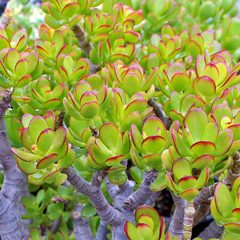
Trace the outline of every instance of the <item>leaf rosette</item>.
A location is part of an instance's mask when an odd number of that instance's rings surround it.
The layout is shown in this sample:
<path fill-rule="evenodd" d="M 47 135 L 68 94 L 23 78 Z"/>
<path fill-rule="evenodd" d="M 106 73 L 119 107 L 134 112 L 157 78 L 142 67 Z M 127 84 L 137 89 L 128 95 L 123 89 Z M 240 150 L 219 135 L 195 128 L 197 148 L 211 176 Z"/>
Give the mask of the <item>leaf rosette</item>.
<path fill-rule="evenodd" d="M 160 119 L 153 116 L 149 116 L 144 122 L 142 126 L 142 135 L 135 124 L 131 125 L 130 134 L 132 142 L 131 152 L 130 150 L 132 160 L 134 164 L 141 168 L 147 167 L 154 168 L 160 171 L 162 170 L 162 166 L 161 155 L 164 150 L 170 145 L 168 132 Z"/>
<path fill-rule="evenodd" d="M 165 225 L 164 218 L 160 217 L 158 213 L 154 208 L 147 206 L 143 205 L 143 206 L 137 208 L 135 213 L 136 225 L 136 226 L 132 223 L 128 221 L 126 222 L 124 226 L 124 230 L 129 240 L 139 239 L 140 240 L 149 240 L 147 239 L 156 240 L 164 240 L 165 238 Z"/>
<path fill-rule="evenodd" d="M 45 182 L 50 183 L 60 184 L 66 179 L 66 175 L 60 173 L 60 169 L 70 167 L 74 160 L 74 151 L 71 149 L 66 137 L 66 131 L 64 127 L 55 128 L 56 118 L 53 112 L 49 111 L 42 116 L 34 116 L 30 114 L 23 114 L 22 121 L 23 128 L 20 129 L 20 136 L 23 146 L 22 148 L 13 148 L 11 149 L 17 159 L 18 166 L 22 171 L 28 175 L 29 182 L 39 185 Z"/>

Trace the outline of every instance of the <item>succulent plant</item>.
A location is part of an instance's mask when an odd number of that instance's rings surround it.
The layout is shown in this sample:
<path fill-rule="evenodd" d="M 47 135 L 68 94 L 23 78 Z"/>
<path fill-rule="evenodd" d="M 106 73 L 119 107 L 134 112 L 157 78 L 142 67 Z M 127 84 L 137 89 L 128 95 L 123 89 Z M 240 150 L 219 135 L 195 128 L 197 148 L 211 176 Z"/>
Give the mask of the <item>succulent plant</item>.
<path fill-rule="evenodd" d="M 166 182 L 169 189 L 177 195 L 179 195 L 183 198 L 189 201 L 192 201 L 198 194 L 200 189 L 202 189 L 208 182 L 210 170 L 206 167 L 202 169 L 199 176 L 194 176 L 193 169 L 193 165 L 190 161 L 185 158 L 178 158 L 172 163 L 170 171 L 166 176 Z M 168 165 L 170 165 L 169 163 L 168 161 Z"/>
<path fill-rule="evenodd" d="M 129 240 L 139 239 L 144 240 L 150 239 L 155 240 L 161 240 L 165 239 L 165 223 L 163 218 L 159 216 L 158 212 L 153 208 L 144 205 L 136 209 L 135 216 L 136 222 L 136 226 L 132 223 L 128 221 L 125 223 L 124 230 Z"/>
<path fill-rule="evenodd" d="M 0 238 L 16 240 L 28 238 L 35 239 L 72 240 L 79 237 L 86 239 L 153 239 L 194 239 L 192 227 L 208 214 L 211 199 L 211 213 L 217 223 L 225 228 L 221 239 L 239 239 L 239 195 L 240 105 L 239 98 L 240 74 L 239 20 L 237 16 L 236 0 L 168 0 L 160 1 L 144 0 L 44 0 L 39 11 L 42 17 L 32 16 L 39 26 L 35 27 L 27 20 L 21 20 L 25 13 L 30 11 L 33 1 L 22 0 L 23 5 L 18 8 L 12 0 L 8 5 L 15 10 L 17 16 L 10 16 L 6 10 L 0 20 L 0 200 Z M 157 209 L 165 196 L 162 190 L 172 196 L 175 208 L 169 202 L 167 207 L 171 221 L 166 234 L 164 220 L 153 207 Z M 218 183 L 213 197 L 215 182 Z"/>
<path fill-rule="evenodd" d="M 55 87 L 52 87 L 50 82 L 47 78 L 42 77 L 37 80 L 33 81 L 29 84 L 29 86 L 31 93 L 29 96 L 24 96 L 26 95 L 21 96 L 17 91 L 14 95 L 13 99 L 21 105 L 21 109 L 24 113 L 28 112 L 31 107 L 34 113 L 34 109 L 38 109 L 43 111 L 50 110 L 62 110 L 62 105 L 63 97 L 66 96 L 67 88 L 67 87 L 64 83 L 56 85 Z"/>
<path fill-rule="evenodd" d="M 202 109 L 198 108 L 199 109 L 194 108 L 189 110 L 184 119 L 183 124 L 183 128 L 181 132 L 180 127 L 178 123 L 176 123 L 176 127 L 177 128 L 173 127 L 171 134 L 174 147 L 179 155 L 182 157 L 187 157 L 191 159 L 194 168 L 201 168 L 206 165 L 210 166 L 214 164 L 215 158 L 220 158 L 226 155 L 232 145 L 233 139 L 233 132 L 229 129 L 221 130 L 215 120 L 209 120 L 207 115 Z"/>
<path fill-rule="evenodd" d="M 145 75 L 144 70 L 141 66 L 141 65 L 136 62 L 133 62 L 127 66 L 120 61 L 121 62 L 113 63 L 115 64 L 110 64 L 105 68 L 102 70 L 102 74 L 103 78 L 107 80 L 111 86 L 116 86 L 123 89 L 128 95 L 130 97 L 136 93 L 141 91 L 145 91 L 149 90 L 151 86 L 157 79 L 157 69 L 152 70 L 151 74 L 146 74 Z"/>
<path fill-rule="evenodd" d="M 0 70 L 4 77 L 2 82 L 1 80 L 1 85 L 6 88 L 10 86 L 15 86 L 20 88 L 23 87 L 33 80 L 38 78 L 41 76 L 43 69 L 43 61 L 39 57 L 38 53 L 36 51 L 29 49 L 23 52 L 19 52 L 16 48 L 5 48 L 1 51 Z"/>
<path fill-rule="evenodd" d="M 64 98 L 64 105 L 70 115 L 77 119 L 92 119 L 98 115 L 100 108 L 101 104 L 103 104 L 106 98 L 108 93 L 106 87 L 103 86 L 102 91 L 100 91 L 96 92 L 88 82 L 84 80 L 81 80 L 76 84 L 74 88 L 73 93 L 69 92 L 68 97 L 69 98 Z"/>
<path fill-rule="evenodd" d="M 95 138 L 93 142 L 89 147 L 89 154 L 88 158 L 90 165 L 98 169 L 102 169 L 103 167 L 110 166 L 116 166 L 120 164 L 123 160 L 127 159 L 129 155 L 130 143 L 128 135 L 128 132 L 123 133 L 119 131 L 119 128 L 114 124 L 110 122 L 102 124 L 99 130 L 99 134 L 98 138 Z M 108 140 L 111 139 L 111 142 Z"/>
<path fill-rule="evenodd" d="M 240 178 L 238 177 L 233 182 L 231 190 L 230 191 L 226 185 L 222 183 L 218 183 L 215 190 L 213 200 L 212 198 L 211 205 L 211 211 L 212 215 L 217 223 L 218 224 L 225 227 L 223 228 L 229 232 L 236 233 L 238 237 L 240 233 L 239 228 L 239 220 L 240 222 L 239 215 L 239 192 Z"/>
<path fill-rule="evenodd" d="M 44 182 L 54 182 L 57 184 L 59 184 L 66 180 L 65 175 L 60 172 L 62 168 L 65 168 L 71 165 L 74 160 L 74 153 L 66 139 L 66 131 L 64 127 L 60 127 L 55 130 L 56 118 L 53 112 L 50 111 L 45 113 L 43 117 L 41 116 L 34 116 L 30 114 L 24 114 L 22 120 L 23 128 L 20 129 L 20 135 L 23 146 L 21 149 L 17 148 L 12 148 L 12 151 L 17 158 L 17 163 L 20 169 L 28 175 L 28 180 L 35 184 L 41 184 Z"/>
<path fill-rule="evenodd" d="M 144 122 L 142 126 L 142 135 L 139 131 L 136 125 L 132 124 L 130 132 L 132 142 L 131 155 L 133 161 L 138 167 L 142 168 L 146 166 L 152 168 L 154 168 L 160 171 L 162 170 L 161 157 L 161 153 L 169 146 L 170 142 L 169 143 L 168 133 L 164 125 L 160 119 L 153 116 L 149 116 Z M 138 154 L 141 153 L 141 155 Z"/>
<path fill-rule="evenodd" d="M 195 92 L 207 100 L 211 99 L 218 94 L 225 90 L 227 87 L 231 87 L 239 82 L 238 70 L 239 66 L 237 65 L 229 71 L 229 67 L 226 62 L 223 61 L 214 55 L 212 60 L 207 60 L 207 56 L 203 57 L 204 56 L 198 56 L 196 62 L 196 74 L 197 76 L 194 81 L 193 86 Z"/>

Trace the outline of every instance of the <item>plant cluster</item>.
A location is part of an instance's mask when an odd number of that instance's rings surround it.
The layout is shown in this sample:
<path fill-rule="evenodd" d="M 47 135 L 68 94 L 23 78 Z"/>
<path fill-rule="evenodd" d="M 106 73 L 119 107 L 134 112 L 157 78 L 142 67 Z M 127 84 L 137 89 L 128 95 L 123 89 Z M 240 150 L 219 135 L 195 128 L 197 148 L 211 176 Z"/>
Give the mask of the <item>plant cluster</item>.
<path fill-rule="evenodd" d="M 0 86 L 2 93 L 0 105 L 0 158 L 4 176 L 0 198 L 3 208 L 0 218 L 0 236 L 4 239 L 87 239 L 140 240 L 191 239 L 193 228 L 210 212 L 216 224 L 222 239 L 238 239 L 240 235 L 239 199 L 240 193 L 240 96 L 239 31 L 240 22 L 234 0 L 187 1 L 183 0 L 146 1 L 132 0 L 121 1 L 111 0 L 44 0 L 41 6 L 45 20 L 38 27 L 35 39 L 30 38 L 30 31 L 10 19 L 6 9 L 0 27 Z M 175 207 L 169 226 L 153 207 L 156 200 L 164 188 L 171 192 Z M 211 224 L 198 237 L 204 239 L 218 236 L 211 229 Z M 14 211 L 11 224 L 6 223 Z"/>

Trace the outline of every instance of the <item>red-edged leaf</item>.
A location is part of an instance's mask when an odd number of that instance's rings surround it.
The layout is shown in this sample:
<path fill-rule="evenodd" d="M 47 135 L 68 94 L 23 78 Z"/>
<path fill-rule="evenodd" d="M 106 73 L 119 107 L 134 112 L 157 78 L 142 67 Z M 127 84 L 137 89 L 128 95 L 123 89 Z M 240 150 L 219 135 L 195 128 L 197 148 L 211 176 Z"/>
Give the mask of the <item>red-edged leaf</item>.
<path fill-rule="evenodd" d="M 50 167 L 57 159 L 58 155 L 55 153 L 53 153 L 45 157 L 38 161 L 37 165 L 35 166 L 39 169 L 42 169 Z"/>
<path fill-rule="evenodd" d="M 205 154 L 212 154 L 214 152 L 215 148 L 215 144 L 209 141 L 199 141 L 191 145 L 191 148 L 190 146 L 191 151 L 193 151 L 195 156 L 199 156 Z"/>
<path fill-rule="evenodd" d="M 202 76 L 194 81 L 194 88 L 197 93 L 199 93 L 198 92 L 204 96 L 209 97 L 213 96 L 216 92 L 216 87 L 215 83 L 213 79 L 207 76 Z"/>

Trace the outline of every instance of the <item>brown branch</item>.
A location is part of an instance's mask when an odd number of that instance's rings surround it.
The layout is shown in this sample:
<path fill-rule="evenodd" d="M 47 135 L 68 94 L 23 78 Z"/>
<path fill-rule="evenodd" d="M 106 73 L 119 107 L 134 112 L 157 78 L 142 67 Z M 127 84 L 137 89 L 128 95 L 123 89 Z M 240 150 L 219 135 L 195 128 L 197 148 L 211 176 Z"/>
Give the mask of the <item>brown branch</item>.
<path fill-rule="evenodd" d="M 133 210 L 137 208 L 139 206 L 144 204 L 152 194 L 152 190 L 150 189 L 150 185 L 154 182 L 157 177 L 158 172 L 156 170 L 152 170 L 148 172 L 147 173 L 142 183 L 138 189 L 128 197 L 128 199 L 123 202 L 123 205 L 124 209 Z"/>
<path fill-rule="evenodd" d="M 185 209 L 184 207 L 184 211 L 183 228 L 182 232 L 183 238 L 183 240 L 191 240 L 193 224 L 193 219 L 195 210 L 193 204 L 193 202 L 187 202 Z"/>
<path fill-rule="evenodd" d="M 109 232 L 109 230 L 107 228 L 107 224 L 105 223 L 101 220 L 99 225 L 98 228 L 95 240 L 107 240 L 107 235 Z"/>
<path fill-rule="evenodd" d="M 194 202 L 194 206 L 196 210 L 194 217 L 194 225 L 198 224 L 209 212 L 210 199 L 214 194 L 215 188 L 217 184 L 218 183 L 214 183 L 213 185 L 203 188 L 195 199 Z M 233 164 L 227 175 L 222 181 L 225 184 L 230 188 L 234 180 L 239 176 L 240 170 L 240 160 L 239 153 L 235 153 L 232 157 L 233 161 Z"/>
<path fill-rule="evenodd" d="M 155 205 L 155 202 L 158 197 L 160 193 L 161 192 L 152 192 L 152 194 L 151 195 L 145 203 L 146 205 L 153 206 Z"/>
<path fill-rule="evenodd" d="M 88 58 L 91 50 L 91 46 L 89 42 L 87 40 L 86 42 L 85 34 L 79 25 L 76 25 L 72 27 L 72 30 L 76 38 L 77 38 L 80 45 L 80 47 L 85 53 Z"/>
<path fill-rule="evenodd" d="M 77 174 L 76 170 L 72 167 L 62 170 L 62 172 L 68 175 L 68 181 L 76 188 L 78 192 L 88 196 L 100 217 L 103 221 L 109 224 L 117 224 L 123 220 L 122 214 L 117 210 L 112 207 L 108 202 L 104 196 L 100 188 L 103 178 L 103 174 L 99 172 L 94 173 L 91 184 L 86 181 L 80 176 Z"/>
<path fill-rule="evenodd" d="M 221 181 L 230 188 L 231 188 L 231 186 L 233 182 L 240 174 L 240 154 L 237 152 L 232 156 L 233 164 L 231 168 L 228 172 L 227 176 Z"/>
<path fill-rule="evenodd" d="M 168 230 L 172 236 L 182 237 L 183 222 L 184 216 L 184 210 L 186 206 L 186 200 L 185 200 L 180 197 L 178 197 L 172 194 L 172 196 L 175 206 L 174 214 L 173 215 L 169 226 L 169 230 Z"/>
<path fill-rule="evenodd" d="M 64 120 L 65 112 L 61 111 L 59 115 L 56 123 L 55 130 L 59 128 L 61 126 L 63 126 Z"/>
<path fill-rule="evenodd" d="M 81 208 L 82 208 L 80 204 L 77 204 L 74 209 L 71 215 L 72 216 L 74 232 L 75 234 L 75 239 L 78 240 L 83 240 L 81 239 L 88 240 L 92 240 L 94 239 L 93 234 L 90 228 L 88 219 L 85 219 L 81 217 Z"/>
<path fill-rule="evenodd" d="M 90 73 L 92 74 L 97 72 L 101 69 L 100 66 L 93 64 L 89 59 L 89 57 L 92 47 L 89 41 L 86 40 L 85 34 L 84 32 L 79 25 L 76 25 L 72 27 L 72 30 L 75 36 L 78 40 L 80 47 L 84 52 L 86 56 L 88 59 L 90 66 Z"/>
<path fill-rule="evenodd" d="M 57 232 L 61 226 L 62 222 L 62 217 L 61 217 L 57 219 L 52 223 L 50 230 L 51 233 L 53 234 L 57 233 Z"/>
<path fill-rule="evenodd" d="M 6 130 L 5 126 L 4 117 L 6 111 L 10 105 L 11 100 L 12 91 L 5 91 L 0 104 L 0 162 L 3 168 L 4 174 L 4 180 L 1 191 L 0 196 L 0 234 L 2 239 L 9 240 L 27 239 L 29 235 L 28 227 L 29 221 L 20 219 L 25 212 L 25 210 L 21 203 L 21 198 L 29 194 L 28 187 L 25 175 L 19 170 L 17 166 L 13 155 L 11 151 L 11 147 L 8 139 Z"/>
<path fill-rule="evenodd" d="M 168 129 L 169 129 L 172 123 L 172 121 L 169 117 L 168 118 L 165 114 L 160 103 L 157 102 L 154 98 L 150 98 L 148 101 L 148 105 L 152 107 L 153 109 L 153 111 L 156 115 L 164 124 L 167 130 Z"/>
<path fill-rule="evenodd" d="M 203 239 L 218 238 L 216 239 L 220 238 L 223 232 L 224 228 L 220 226 L 217 225 L 215 221 L 212 221 L 208 226 L 208 227 L 204 229 L 198 237 L 201 237 L 199 238 Z"/>

